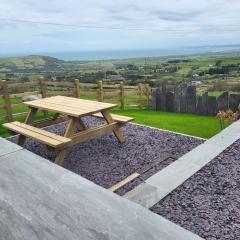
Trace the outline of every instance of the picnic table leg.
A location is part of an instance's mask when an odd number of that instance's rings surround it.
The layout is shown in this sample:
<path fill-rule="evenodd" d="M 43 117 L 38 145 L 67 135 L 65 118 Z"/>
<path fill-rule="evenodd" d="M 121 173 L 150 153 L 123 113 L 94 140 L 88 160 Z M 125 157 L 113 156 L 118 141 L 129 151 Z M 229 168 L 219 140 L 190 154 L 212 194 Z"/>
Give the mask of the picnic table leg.
<path fill-rule="evenodd" d="M 64 137 L 68 137 L 66 138 L 73 136 L 75 127 L 76 127 L 76 122 L 78 121 L 74 118 L 70 118 L 68 125 L 65 132 Z M 54 163 L 60 165 L 60 166 L 63 165 L 64 160 L 66 152 L 67 152 L 67 149 L 64 149 L 60 151 L 55 159 Z"/>
<path fill-rule="evenodd" d="M 36 114 L 38 110 L 37 108 L 31 108 L 29 112 L 28 113 L 27 117 L 25 121 L 26 124 L 31 124 L 33 121 L 34 117 Z M 25 143 L 26 137 L 22 135 L 19 135 L 17 142 L 17 144 L 21 146 Z"/>
<path fill-rule="evenodd" d="M 125 142 L 125 138 L 123 134 L 120 130 L 121 129 L 117 128 L 113 131 L 116 137 L 120 143 L 124 143 Z M 111 114 L 107 111 L 103 111 L 101 112 L 103 116 L 107 122 L 109 124 L 113 122 L 114 122 L 114 121 L 111 116 Z"/>
<path fill-rule="evenodd" d="M 82 119 L 80 117 L 77 121 L 76 119 L 76 124 L 78 129 L 82 131 L 87 129 L 87 128 Z"/>

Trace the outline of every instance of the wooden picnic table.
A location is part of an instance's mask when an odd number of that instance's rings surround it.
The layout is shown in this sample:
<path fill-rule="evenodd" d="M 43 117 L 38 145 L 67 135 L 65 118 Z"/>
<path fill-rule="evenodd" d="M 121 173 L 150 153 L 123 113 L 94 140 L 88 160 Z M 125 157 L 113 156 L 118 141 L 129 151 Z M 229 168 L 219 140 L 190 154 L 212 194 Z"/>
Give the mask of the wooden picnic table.
<path fill-rule="evenodd" d="M 116 105 L 108 103 L 94 101 L 62 96 L 56 96 L 47 98 L 41 99 L 23 103 L 30 108 L 30 110 L 24 123 L 15 122 L 3 124 L 4 126 L 12 131 L 19 133 L 18 144 L 23 145 L 25 141 L 26 137 L 30 137 L 59 150 L 59 152 L 55 160 L 55 164 L 63 165 L 65 155 L 68 148 L 73 145 L 113 132 L 120 143 L 124 143 L 125 139 L 120 129 L 124 124 L 132 120 L 134 118 L 116 115 L 115 114 L 111 115 L 109 111 L 110 110 L 116 107 Z M 34 118 L 38 110 L 50 111 L 56 113 L 56 119 L 60 114 L 68 117 L 68 121 L 64 136 L 61 136 L 33 126 Z M 89 116 L 100 117 L 106 120 L 106 124 L 101 125 L 93 128 L 87 128 L 82 119 L 85 116 Z"/>

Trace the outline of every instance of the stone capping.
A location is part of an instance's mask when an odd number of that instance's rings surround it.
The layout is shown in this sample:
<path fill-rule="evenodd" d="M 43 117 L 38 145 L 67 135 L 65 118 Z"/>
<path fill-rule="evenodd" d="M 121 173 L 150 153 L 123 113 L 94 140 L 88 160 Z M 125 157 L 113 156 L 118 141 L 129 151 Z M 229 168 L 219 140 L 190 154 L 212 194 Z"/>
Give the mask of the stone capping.
<path fill-rule="evenodd" d="M 4 239 L 50 239 L 54 240 L 77 239 L 92 240 L 103 239 L 122 240 L 120 239 L 133 240 L 203 240 L 202 238 L 191 232 L 141 206 L 119 196 L 70 171 L 63 168 L 25 149 L 19 148 L 8 152 L 0 157 L 0 207 L 3 213 L 0 222 L 0 229 Z M 6 145 L 14 147 L 14 144 L 4 139 L 0 138 L 0 149 Z"/>
<path fill-rule="evenodd" d="M 150 208 L 161 200 L 192 176 L 198 171 L 202 168 L 240 138 L 240 120 L 239 120 L 226 128 L 222 131 L 205 142 L 181 157 L 170 165 L 160 171 L 149 178 L 143 183 L 135 188 L 124 195 L 124 197 L 137 203 L 145 207 Z"/>

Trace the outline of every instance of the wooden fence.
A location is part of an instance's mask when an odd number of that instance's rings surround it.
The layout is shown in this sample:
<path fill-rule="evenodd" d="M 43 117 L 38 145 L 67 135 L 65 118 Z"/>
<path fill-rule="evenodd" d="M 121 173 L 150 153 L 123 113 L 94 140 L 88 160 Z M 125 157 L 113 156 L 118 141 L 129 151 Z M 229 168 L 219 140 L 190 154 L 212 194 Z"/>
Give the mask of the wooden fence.
<path fill-rule="evenodd" d="M 223 92 L 219 97 L 212 96 L 207 92 L 202 93 L 202 95 L 197 95 L 197 91 L 195 86 L 184 84 L 169 84 L 165 81 L 160 88 L 156 88 L 152 89 L 152 96 L 151 105 L 152 109 L 165 111 L 170 112 L 190 113 L 193 114 L 215 116 L 219 110 L 225 111 L 229 109 L 235 112 L 237 111 L 240 103 L 240 94 L 230 93 L 227 91 Z"/>
<path fill-rule="evenodd" d="M 130 86 L 126 85 L 122 82 L 119 84 L 114 84 L 110 85 L 100 81 L 97 83 L 80 83 L 78 79 L 73 82 L 55 82 L 47 81 L 43 78 L 40 78 L 39 81 L 35 81 L 22 83 L 9 83 L 5 80 L 0 81 L 0 98 L 3 98 L 0 102 L 0 120 L 9 121 L 13 121 L 16 116 L 24 115 L 27 114 L 27 109 L 22 102 L 27 99 L 27 97 L 34 95 L 43 98 L 57 95 L 61 95 L 93 100 L 108 102 L 117 104 L 118 108 L 125 109 L 134 108 L 139 109 L 148 108 L 151 91 L 148 84 L 139 84 L 136 86 Z"/>

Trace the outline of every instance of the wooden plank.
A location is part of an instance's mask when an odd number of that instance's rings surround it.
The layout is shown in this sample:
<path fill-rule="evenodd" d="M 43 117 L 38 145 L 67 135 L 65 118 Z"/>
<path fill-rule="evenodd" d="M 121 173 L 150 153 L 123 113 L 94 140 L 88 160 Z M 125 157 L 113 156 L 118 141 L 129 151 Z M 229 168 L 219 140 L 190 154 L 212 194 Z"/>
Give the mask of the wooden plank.
<path fill-rule="evenodd" d="M 68 119 L 66 117 L 62 116 L 61 117 L 55 118 L 56 117 L 46 119 L 44 120 L 37 121 L 32 123 L 31 125 L 39 128 L 43 128 L 51 125 L 56 124 L 67 121 Z"/>
<path fill-rule="evenodd" d="M 74 83 L 70 82 L 55 82 L 47 81 L 45 82 L 46 86 L 55 86 L 70 87 L 74 87 Z"/>
<path fill-rule="evenodd" d="M 44 102 L 58 104 L 64 106 L 73 108 L 74 106 L 74 110 L 78 109 L 87 110 L 85 109 L 92 110 L 99 110 L 104 109 L 109 107 L 114 106 L 113 104 L 100 102 L 95 101 L 85 100 L 67 97 L 60 96 L 56 96 L 56 97 L 49 98 Z"/>
<path fill-rule="evenodd" d="M 56 102 L 63 101 L 71 104 L 71 106 L 80 106 L 84 108 L 85 106 L 93 108 L 110 108 L 115 106 L 114 104 L 110 104 L 110 103 L 94 101 L 92 100 L 78 99 L 70 97 L 59 96 L 55 96 L 48 100 L 49 101 L 54 101 Z"/>
<path fill-rule="evenodd" d="M 137 86 L 133 86 L 125 85 L 125 89 L 136 89 L 137 91 Z"/>
<path fill-rule="evenodd" d="M 126 178 L 116 184 L 109 188 L 110 191 L 114 192 L 128 183 L 139 177 L 140 175 L 140 174 L 136 172 L 132 174 Z"/>
<path fill-rule="evenodd" d="M 37 95 L 40 93 L 37 91 L 34 91 L 30 92 L 18 93 L 10 94 L 10 98 L 22 98 L 27 97 L 31 95 Z"/>
<path fill-rule="evenodd" d="M 6 123 L 2 125 L 12 131 L 13 131 L 25 136 L 25 137 L 29 137 L 35 139 L 44 144 L 46 144 L 50 146 L 55 148 L 63 146 L 65 144 L 70 142 L 71 140 L 57 135 L 28 125 L 17 122 L 14 122 L 10 123 Z"/>
<path fill-rule="evenodd" d="M 111 116 L 114 121 L 121 122 L 123 123 L 132 121 L 134 118 L 126 116 L 123 116 L 115 114 L 111 114 Z M 92 114 L 92 116 L 100 118 L 103 118 L 103 115 L 100 113 L 95 113 L 97 114 Z"/>
<path fill-rule="evenodd" d="M 104 88 L 114 89 L 118 89 L 119 88 L 119 84 L 110 85 L 106 84 L 104 84 Z"/>
<path fill-rule="evenodd" d="M 113 92 L 104 92 L 104 99 L 107 98 L 111 97 L 115 97 L 119 96 L 119 92 L 117 91 Z"/>
<path fill-rule="evenodd" d="M 18 122 L 13 122 L 15 125 L 31 131 L 34 132 L 41 134 L 41 135 L 49 137 L 60 142 L 67 143 L 71 142 L 70 141 L 69 139 L 53 133 L 46 131 L 45 130 L 34 127 L 27 124 L 22 123 Z"/>
<path fill-rule="evenodd" d="M 67 100 L 64 102 L 63 102 L 59 100 L 55 101 L 53 101 L 51 102 L 60 106 L 64 106 L 65 107 L 70 108 L 74 111 L 77 112 L 75 111 L 82 112 L 88 112 L 95 111 L 99 112 L 101 110 L 106 108 L 99 105 L 93 104 L 84 104 L 80 105 L 78 102 L 76 105 L 76 102 L 72 102 Z"/>
<path fill-rule="evenodd" d="M 92 95 L 97 96 L 98 92 L 96 91 L 88 91 L 82 90 L 81 93 L 83 95 L 89 95 L 87 96 L 91 95 L 92 97 Z"/>
<path fill-rule="evenodd" d="M 60 91 L 50 90 L 52 91 L 48 90 L 47 92 L 47 96 L 58 95 L 75 96 L 74 95 L 74 93 L 73 92 L 65 91 Z"/>
<path fill-rule="evenodd" d="M 124 88 L 125 94 L 126 95 L 130 94 L 128 95 L 134 95 L 138 96 L 137 91 L 136 89 L 136 91 L 130 90 L 126 90 L 128 89 Z"/>
<path fill-rule="evenodd" d="M 111 103 L 115 104 L 120 105 L 120 99 L 118 98 L 109 98 L 104 100 L 106 101 L 104 102 Z"/>
<path fill-rule="evenodd" d="M 35 103 L 28 102 L 30 103 L 24 103 L 28 106 L 33 107 L 37 107 L 38 109 L 45 110 L 49 111 L 56 112 L 60 113 L 64 115 L 68 115 L 72 116 L 79 117 L 79 115 L 81 115 L 82 111 L 81 113 L 77 112 L 72 108 L 70 108 L 70 109 L 64 106 L 55 104 L 41 102 Z"/>
<path fill-rule="evenodd" d="M 96 88 L 99 86 L 95 83 L 81 83 L 81 87 L 92 87 Z"/>
<path fill-rule="evenodd" d="M 16 104 L 12 104 L 12 108 L 26 107 L 27 106 L 23 103 L 18 103 Z"/>
<path fill-rule="evenodd" d="M 79 117 L 94 114 L 92 113 L 100 112 L 100 111 L 114 108 L 116 105 L 108 103 L 101 103 L 96 101 L 92 101 L 60 96 L 55 96 L 57 97 L 53 97 L 45 99 L 35 100 L 30 102 L 26 102 L 24 103 L 28 106 L 34 107 L 45 110 L 48 110 L 66 115 L 74 116 L 75 117 Z"/>
<path fill-rule="evenodd" d="M 17 113 L 15 113 L 14 112 L 13 117 L 19 116 L 23 116 L 28 114 L 28 112 L 21 112 Z"/>
<path fill-rule="evenodd" d="M 113 122 L 114 123 L 106 124 L 93 128 L 87 130 L 76 134 L 72 137 L 69 137 L 73 140 L 72 141 L 70 144 L 70 145 L 74 145 L 88 140 L 94 139 L 96 138 L 107 134 L 110 133 L 117 128 L 120 127 L 119 123 Z"/>
<path fill-rule="evenodd" d="M 12 83 L 8 84 L 8 86 L 10 89 L 13 88 L 23 88 L 35 86 L 38 86 L 38 83 L 35 81 L 30 81 L 32 82 L 27 82 L 21 83 L 23 82 L 19 83 Z"/>

